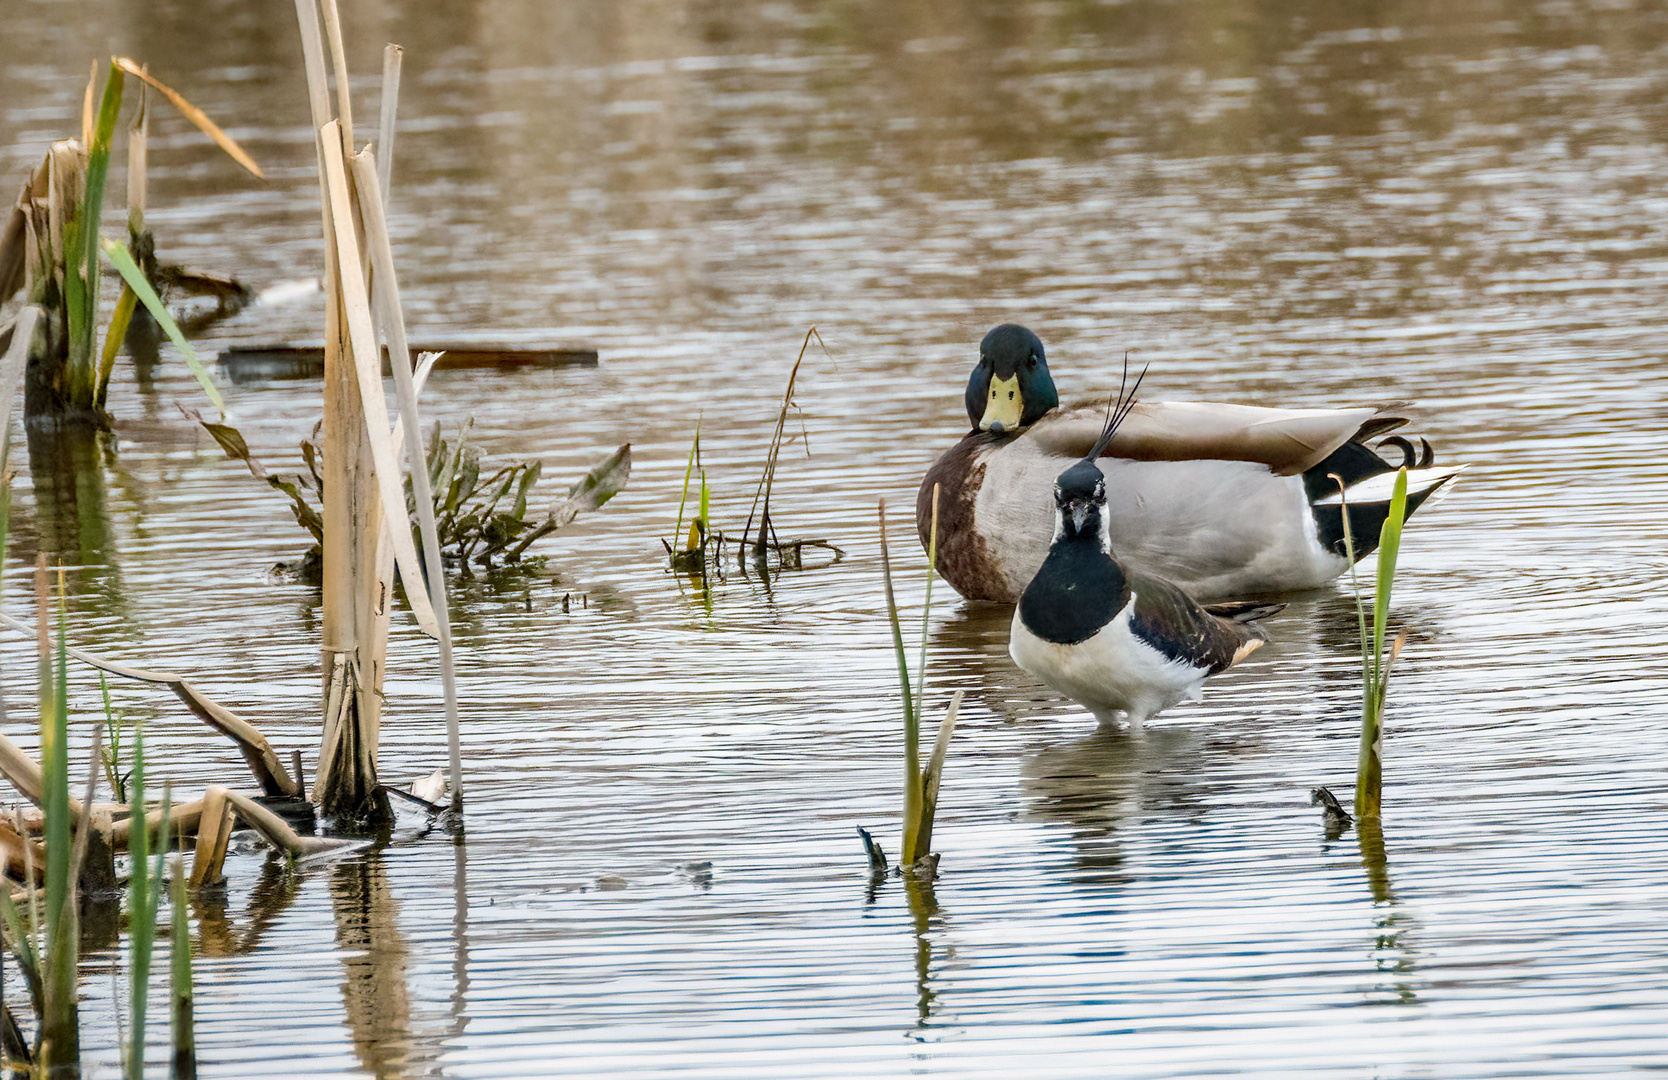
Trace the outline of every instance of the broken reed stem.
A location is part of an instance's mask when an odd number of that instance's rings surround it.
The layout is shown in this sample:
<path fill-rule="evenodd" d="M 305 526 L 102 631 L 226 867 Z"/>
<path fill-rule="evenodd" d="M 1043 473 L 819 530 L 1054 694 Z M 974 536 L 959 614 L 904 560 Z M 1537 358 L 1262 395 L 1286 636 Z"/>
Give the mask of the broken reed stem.
<path fill-rule="evenodd" d="M 250 724 L 199 690 L 189 681 L 178 674 L 135 668 L 102 658 L 79 648 L 66 646 L 66 655 L 93 668 L 126 678 L 167 687 L 180 699 L 195 716 L 236 743 L 266 794 L 301 796 L 300 785 L 290 777 L 279 756 L 262 734 Z M 0 624 L 21 633 L 33 633 L 27 624 L 0 612 Z"/>

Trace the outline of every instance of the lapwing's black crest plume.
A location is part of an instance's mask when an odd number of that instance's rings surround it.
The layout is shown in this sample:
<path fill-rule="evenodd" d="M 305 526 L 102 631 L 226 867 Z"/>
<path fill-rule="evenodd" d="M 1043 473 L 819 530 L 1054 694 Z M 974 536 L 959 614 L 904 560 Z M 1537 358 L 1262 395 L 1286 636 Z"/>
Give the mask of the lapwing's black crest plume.
<path fill-rule="evenodd" d="M 1128 385 L 1128 356 L 1126 352 L 1119 391 L 1115 398 L 1109 399 L 1107 407 L 1107 416 L 1101 435 L 1084 460 L 1092 462 L 1100 457 L 1110 444 L 1118 428 L 1136 403 L 1138 390 L 1150 365 L 1144 365 L 1132 384 Z"/>

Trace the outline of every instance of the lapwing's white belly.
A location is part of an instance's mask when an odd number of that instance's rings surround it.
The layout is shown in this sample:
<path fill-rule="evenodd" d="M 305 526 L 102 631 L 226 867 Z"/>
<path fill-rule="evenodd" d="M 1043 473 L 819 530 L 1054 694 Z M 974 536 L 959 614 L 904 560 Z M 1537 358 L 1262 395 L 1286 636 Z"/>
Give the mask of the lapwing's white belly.
<path fill-rule="evenodd" d="M 1009 652 L 1016 663 L 1054 689 L 1090 709 L 1105 727 L 1115 720 L 1115 713 L 1127 713 L 1131 722 L 1137 724 L 1149 716 L 1182 700 L 1199 700 L 1207 670 L 1188 663 L 1171 659 L 1133 635 L 1130 625 L 1136 600 L 1134 596 L 1110 623 L 1088 639 L 1073 645 L 1062 645 L 1039 638 L 1026 628 L 1016 607 L 1011 626 Z"/>

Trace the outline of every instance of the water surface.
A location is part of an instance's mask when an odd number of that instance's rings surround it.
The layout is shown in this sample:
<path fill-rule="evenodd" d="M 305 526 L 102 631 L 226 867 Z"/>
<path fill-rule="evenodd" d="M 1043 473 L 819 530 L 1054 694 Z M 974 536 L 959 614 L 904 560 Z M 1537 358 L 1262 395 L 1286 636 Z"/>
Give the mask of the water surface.
<path fill-rule="evenodd" d="M 1177 3 L 615 5 L 357 6 L 347 15 L 361 117 L 374 116 L 381 41 L 407 46 L 393 223 L 414 336 L 595 344 L 598 369 L 435 376 L 424 408 L 449 428 L 469 419 L 489 458 L 538 457 L 552 496 L 609 447 L 634 444 L 632 487 L 541 549 L 541 573 L 463 583 L 456 598 L 470 819 L 462 846 L 409 820 L 374 854 L 290 872 L 253 850 L 234 856 L 226 904 L 197 910 L 199 1040 L 206 1075 L 541 1076 L 1103 1075 L 1434 1076 L 1622 1075 L 1668 1067 L 1660 1034 L 1668 1024 L 1662 651 L 1668 487 L 1661 459 L 1668 272 L 1665 127 L 1668 16 L 1646 4 Z M 983 330 L 1007 319 L 1039 330 L 1066 396 L 1113 389 L 1123 354 L 1150 365 L 1149 397 L 1303 406 L 1408 401 L 1443 460 L 1472 463 L 1464 481 L 1409 528 L 1392 619 L 1411 633 L 1391 691 L 1383 864 L 1349 835 L 1327 842 L 1308 789 L 1350 785 L 1359 697 L 1353 608 L 1343 587 L 1296 598 L 1271 624 L 1276 643 L 1138 736 L 1109 735 L 1006 659 L 1006 610 L 933 598 L 929 700 L 968 693 L 945 779 L 935 888 L 868 887 L 855 824 L 896 848 L 900 735 L 879 578 L 876 503 L 885 497 L 902 558 L 915 480 L 964 427 L 960 391 Z M 304 546 L 283 505 L 199 435 L 174 406 L 202 402 L 176 359 L 149 373 L 123 367 L 111 396 L 120 434 L 86 516 L 67 516 L 43 475 L 19 499 L 6 605 L 19 612 L 36 549 L 69 561 L 75 640 L 136 663 L 181 669 L 310 760 L 317 740 L 317 610 L 309 590 L 267 570 Z M 141 59 L 233 130 L 273 178 L 253 183 L 167 113 L 153 127 L 152 219 L 165 257 L 268 287 L 318 273 L 317 203 L 295 31 L 287 7 L 12 2 L 4 8 L 0 169 L 16 178 L 73 124 L 89 59 L 116 50 Z M 828 347 L 808 353 L 774 500 L 779 531 L 836 543 L 845 557 L 767 581 L 737 573 L 703 593 L 663 567 L 696 419 L 720 525 L 740 531 L 793 358 L 813 323 Z M 433 652 L 402 622 L 393 643 L 382 769 L 402 783 L 445 761 Z M 239 759 L 158 694 L 113 686 L 182 792 L 244 776 Z M 221 381 L 231 415 L 269 466 L 293 468 L 320 406 L 313 385 Z M 320 337 L 317 300 L 257 306 L 207 334 L 204 349 Z M 3 642 L 8 733 L 28 744 L 29 643 Z M 90 1042 L 110 1071 L 108 948 L 87 958 Z M 912 565 L 902 595 L 919 617 L 924 578 Z M 95 716 L 99 691 L 83 679 L 76 704 Z"/>

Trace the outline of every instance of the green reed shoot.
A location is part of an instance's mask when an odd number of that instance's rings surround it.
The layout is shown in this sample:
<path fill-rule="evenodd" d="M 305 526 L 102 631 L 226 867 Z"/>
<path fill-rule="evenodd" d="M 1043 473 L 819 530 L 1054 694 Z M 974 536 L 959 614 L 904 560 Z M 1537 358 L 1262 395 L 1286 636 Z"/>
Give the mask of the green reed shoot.
<path fill-rule="evenodd" d="M 160 864 L 154 874 L 150 861 L 150 832 L 146 822 L 144 749 L 142 731 L 136 725 L 134 732 L 129 811 L 131 826 L 129 836 L 130 871 L 129 875 L 130 1003 L 129 1045 L 126 1052 L 125 1073 L 128 1080 L 143 1080 L 146 1010 L 156 928 L 156 915 L 160 890 Z M 167 849 L 165 822 L 159 850 Z"/>
<path fill-rule="evenodd" d="M 40 621 L 39 704 L 46 865 L 44 886 L 46 931 L 42 975 L 42 1010 L 40 1014 L 40 1061 L 49 1076 L 54 1068 L 75 1067 L 79 1061 L 79 1034 L 76 1002 L 79 941 L 78 907 L 75 895 L 75 856 L 70 804 L 67 707 L 67 663 L 65 615 L 61 596 L 56 648 L 49 638 L 45 557 L 41 555 L 36 566 L 37 609 Z"/>
<path fill-rule="evenodd" d="M 170 1013 L 171 1019 L 172 1054 L 171 1077 L 175 1080 L 195 1080 L 197 1073 L 194 1027 L 194 999 L 190 931 L 186 898 L 186 874 L 182 859 L 176 855 L 173 862 L 171 905 L 172 927 L 170 947 L 171 969 Z"/>
<path fill-rule="evenodd" d="M 1355 813 L 1358 820 L 1380 817 L 1382 786 L 1382 721 L 1391 670 L 1406 638 L 1405 631 L 1397 637 L 1388 656 L 1383 652 L 1388 612 L 1406 507 L 1407 476 L 1405 468 L 1398 471 L 1388 513 L 1380 535 L 1373 609 L 1370 629 L 1354 568 L 1354 546 L 1349 524 L 1347 505 L 1342 507 L 1346 553 L 1351 562 L 1351 576 L 1355 594 L 1363 664 L 1362 724 L 1355 793 Z"/>
<path fill-rule="evenodd" d="M 880 530 L 884 587 L 900 682 L 904 724 L 904 818 L 900 862 L 906 869 L 931 856 L 932 835 L 944 759 L 959 708 L 960 692 L 955 693 L 924 769 L 919 756 L 920 719 L 924 703 L 925 666 L 932 569 L 936 564 L 937 492 L 935 488 L 928 548 L 928 587 L 924 606 L 920 666 L 913 692 L 892 577 L 886 532 L 884 499 L 880 504 Z"/>
<path fill-rule="evenodd" d="M 703 547 L 709 534 L 709 504 L 710 494 L 705 470 L 700 461 L 700 432 L 701 418 L 698 417 L 682 487 L 677 522 L 674 529 L 674 539 L 685 542 L 683 552 L 696 551 Z M 692 478 L 698 483 L 698 508 L 691 520 L 690 529 L 686 539 L 683 526 L 684 518 L 688 503 Z"/>
<path fill-rule="evenodd" d="M 128 802 L 127 781 L 121 770 L 123 748 L 122 743 L 123 717 L 115 711 L 110 696 L 108 682 L 101 670 L 99 680 L 105 719 L 105 738 L 100 757 L 107 781 L 117 802 Z"/>

